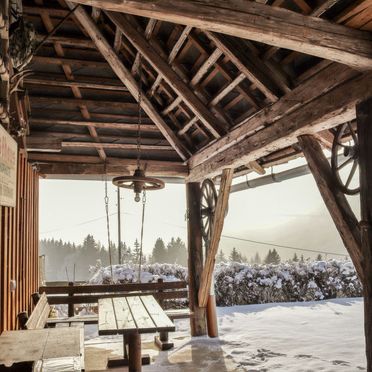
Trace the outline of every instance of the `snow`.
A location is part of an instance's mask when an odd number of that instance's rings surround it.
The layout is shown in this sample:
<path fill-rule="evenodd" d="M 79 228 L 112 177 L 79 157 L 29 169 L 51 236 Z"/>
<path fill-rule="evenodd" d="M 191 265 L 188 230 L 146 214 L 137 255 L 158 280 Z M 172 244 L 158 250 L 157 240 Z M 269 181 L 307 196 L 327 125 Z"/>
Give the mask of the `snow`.
<path fill-rule="evenodd" d="M 191 341 L 193 346 L 204 348 L 204 358 L 208 360 L 208 352 L 215 356 L 217 350 L 222 351 L 223 357 L 221 371 L 237 371 L 262 372 L 266 371 L 305 372 L 315 371 L 344 372 L 364 371 L 366 365 L 364 353 L 363 312 L 363 300 L 359 298 L 344 298 L 332 300 L 312 302 L 248 305 L 218 308 L 218 322 L 220 335 L 218 339 L 200 338 L 195 338 Z M 169 352 L 176 354 L 190 343 L 188 321 L 178 321 L 178 330 L 175 336 L 176 350 Z M 189 370 L 167 365 L 166 358 L 155 362 L 154 367 L 145 370 L 178 371 Z M 196 370 L 201 371 L 211 371 L 210 365 Z M 183 334 L 187 338 L 178 343 L 177 341 Z"/>
<path fill-rule="evenodd" d="M 153 334 L 142 335 L 144 353 L 149 353 L 152 359 L 151 365 L 142 367 L 144 372 L 225 372 L 229 371 L 246 372 L 350 372 L 365 371 L 366 362 L 364 352 L 363 313 L 363 300 L 359 298 L 344 298 L 312 302 L 248 305 L 217 307 L 219 332 L 219 338 L 198 337 L 190 338 L 189 320 L 176 320 L 176 333 L 169 334 L 176 347 L 166 352 L 158 352 L 153 346 Z M 92 353 L 97 353 L 97 348 L 111 348 L 120 354 L 122 347 L 122 336 L 105 337 L 106 343 L 102 343 L 102 338 L 93 338 L 86 342 L 86 350 L 89 356 L 89 348 L 92 347 Z M 88 336 L 86 327 L 86 337 L 92 338 L 92 327 Z"/>

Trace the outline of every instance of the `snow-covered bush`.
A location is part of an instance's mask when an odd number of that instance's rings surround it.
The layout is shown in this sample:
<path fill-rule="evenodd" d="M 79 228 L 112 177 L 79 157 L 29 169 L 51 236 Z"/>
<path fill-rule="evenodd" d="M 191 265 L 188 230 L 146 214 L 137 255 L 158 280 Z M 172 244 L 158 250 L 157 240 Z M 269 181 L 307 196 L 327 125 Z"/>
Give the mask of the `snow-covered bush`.
<path fill-rule="evenodd" d="M 264 265 L 254 265 L 238 263 L 221 263 L 216 266 L 214 274 L 216 301 L 218 306 L 225 306 L 266 303 L 271 302 L 286 302 L 318 300 L 340 297 L 358 297 L 362 295 L 362 288 L 355 271 L 353 264 L 349 261 L 329 260 L 331 261 L 322 261 L 272 264 Z M 138 266 L 130 264 L 112 265 L 113 281 L 111 273 L 111 267 L 102 267 L 98 265 L 90 269 L 93 275 L 89 282 L 91 284 L 124 283 L 136 282 L 138 275 Z M 142 266 L 141 277 L 141 282 L 156 282 L 160 277 L 165 281 L 187 280 L 187 269 L 181 266 L 173 264 L 147 264 Z"/>
<path fill-rule="evenodd" d="M 283 263 L 276 265 L 253 265 L 237 263 L 222 263 L 216 266 L 215 275 L 215 285 L 216 301 L 219 306 L 226 306 L 275 302 L 285 302 L 319 300 L 340 297 L 357 297 L 362 295 L 362 288 L 352 263 L 348 261 L 341 261 L 332 260 L 328 261 L 321 261 L 298 263 Z"/>
<path fill-rule="evenodd" d="M 128 283 L 137 282 L 138 278 L 138 265 L 130 264 L 112 265 L 112 270 L 110 266 L 104 267 L 100 266 L 99 263 L 95 266 L 91 266 L 89 271 L 93 274 L 88 283 L 92 284 Z M 165 281 L 187 280 L 187 269 L 177 264 L 144 264 L 141 269 L 141 283 L 156 282 L 160 277 Z"/>

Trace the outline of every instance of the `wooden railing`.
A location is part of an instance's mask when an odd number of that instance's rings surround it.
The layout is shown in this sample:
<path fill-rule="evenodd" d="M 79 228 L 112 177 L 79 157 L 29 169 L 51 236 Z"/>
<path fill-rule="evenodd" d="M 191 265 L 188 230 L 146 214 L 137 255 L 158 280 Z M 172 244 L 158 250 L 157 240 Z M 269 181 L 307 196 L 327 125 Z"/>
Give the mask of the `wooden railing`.
<path fill-rule="evenodd" d="M 53 305 L 60 304 L 65 304 L 69 305 L 69 316 L 74 316 L 74 305 L 79 304 L 97 304 L 98 300 L 104 298 L 128 296 L 146 295 L 152 295 L 161 302 L 164 300 L 175 299 L 188 298 L 187 282 L 183 281 L 163 282 L 160 280 L 155 283 L 134 283 L 122 284 L 84 285 L 77 285 L 71 282 L 67 285 L 48 286 L 41 286 L 38 293 L 46 293 L 49 304 Z"/>

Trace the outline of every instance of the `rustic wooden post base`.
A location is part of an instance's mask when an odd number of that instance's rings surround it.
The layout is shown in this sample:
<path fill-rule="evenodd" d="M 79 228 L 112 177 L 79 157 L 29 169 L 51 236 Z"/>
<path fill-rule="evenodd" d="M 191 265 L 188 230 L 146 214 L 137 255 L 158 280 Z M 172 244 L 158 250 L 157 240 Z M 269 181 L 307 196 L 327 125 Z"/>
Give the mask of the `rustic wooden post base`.
<path fill-rule="evenodd" d="M 217 319 L 216 304 L 215 295 L 210 294 L 208 299 L 207 308 L 207 320 L 208 336 L 212 338 L 218 337 L 218 328 Z"/>
<path fill-rule="evenodd" d="M 174 347 L 174 343 L 173 342 L 169 342 L 169 333 L 167 332 L 161 332 L 160 331 L 159 336 L 155 336 L 154 340 L 156 345 L 158 346 L 160 350 L 164 351 L 169 350 Z"/>
<path fill-rule="evenodd" d="M 141 356 L 141 335 L 138 333 L 134 333 L 123 336 L 123 358 L 118 357 L 116 358 L 109 358 L 107 366 L 109 368 L 114 368 L 124 366 L 129 366 L 129 371 L 132 372 L 142 371 L 142 365 L 146 365 L 150 364 L 150 356 L 147 354 Z M 126 348 L 128 344 L 129 356 Z"/>

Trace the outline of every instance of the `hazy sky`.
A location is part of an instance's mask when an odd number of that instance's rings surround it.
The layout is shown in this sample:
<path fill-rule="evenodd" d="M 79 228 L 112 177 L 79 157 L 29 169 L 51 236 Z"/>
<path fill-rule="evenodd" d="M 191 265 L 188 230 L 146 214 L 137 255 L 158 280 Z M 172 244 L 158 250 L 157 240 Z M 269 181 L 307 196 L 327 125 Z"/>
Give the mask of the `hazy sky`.
<path fill-rule="evenodd" d="M 307 175 L 296 179 L 231 194 L 229 204 L 229 212 L 226 218 L 223 235 L 269 243 L 342 254 L 346 252 L 311 175 Z M 96 239 L 107 245 L 107 234 L 104 199 L 104 181 L 80 181 L 40 180 L 40 238 L 58 238 L 80 244 L 88 233 L 93 234 Z M 187 241 L 185 214 L 186 206 L 185 185 L 167 184 L 164 190 L 148 192 L 144 236 L 144 254 L 150 253 L 157 237 L 162 237 L 166 243 L 173 236 L 178 236 Z M 132 191 L 122 190 L 122 239 L 132 247 L 135 239 L 140 237 L 141 203 L 134 203 Z M 271 246 L 242 241 L 224 237 L 221 242 L 221 247 L 227 255 L 234 246 L 241 250 L 249 258 L 257 252 L 263 257 Z M 117 241 L 117 199 L 116 188 L 108 181 L 111 240 Z M 275 167 L 276 172 L 303 164 L 304 160 L 296 160 L 285 166 Z M 290 249 L 279 249 L 280 255 L 285 258 L 293 257 L 294 251 Z M 358 213 L 359 196 L 350 199 L 353 208 Z M 306 257 L 315 257 L 315 253 L 303 252 L 298 249 L 297 254 L 302 254 Z M 241 182 L 245 177 L 234 181 Z"/>

